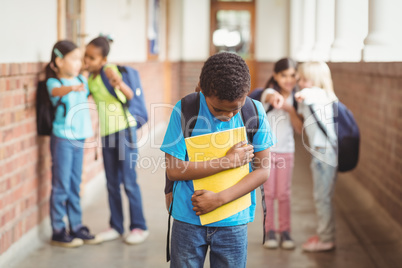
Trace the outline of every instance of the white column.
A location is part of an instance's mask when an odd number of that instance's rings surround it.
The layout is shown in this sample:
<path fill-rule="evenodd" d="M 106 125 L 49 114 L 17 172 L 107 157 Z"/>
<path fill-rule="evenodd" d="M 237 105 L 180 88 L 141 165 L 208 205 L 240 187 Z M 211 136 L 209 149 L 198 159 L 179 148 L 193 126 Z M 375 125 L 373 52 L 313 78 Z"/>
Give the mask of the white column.
<path fill-rule="evenodd" d="M 364 38 L 367 34 L 368 24 L 368 5 L 367 0 L 337 0 L 335 3 L 335 39 L 331 49 L 330 56 L 330 61 L 360 61 L 363 47 L 363 42 Z"/>
<path fill-rule="evenodd" d="M 289 52 L 288 42 L 289 32 L 289 1 L 287 0 L 276 1 L 270 0 L 265 1 L 256 1 L 256 14 L 255 18 L 256 22 L 255 47 L 255 59 L 259 61 L 274 61 L 274 62 L 283 57 L 288 56 Z M 276 25 L 273 27 L 266 27 L 269 25 Z"/>
<path fill-rule="evenodd" d="M 290 0 L 289 21 L 290 19 L 290 34 L 289 38 L 290 46 L 289 44 L 290 52 L 290 57 L 296 59 L 297 53 L 301 43 L 302 29 L 301 25 L 302 17 L 302 11 L 301 9 L 302 5 L 302 1 L 298 0 Z"/>
<path fill-rule="evenodd" d="M 334 24 L 335 4 L 335 0 L 316 0 L 316 12 L 315 35 L 315 42 L 312 53 L 312 60 L 324 61 L 328 61 L 330 53 L 331 45 L 334 40 Z"/>
<path fill-rule="evenodd" d="M 295 59 L 299 61 L 307 61 L 311 59 L 312 51 L 315 39 L 315 4 L 316 0 L 301 0 L 302 4 L 301 11 L 302 9 L 301 20 L 301 33 L 300 44 L 298 50 L 297 50 Z"/>
<path fill-rule="evenodd" d="M 183 12 L 182 41 L 182 59 L 185 61 L 202 61 L 206 60 L 209 56 L 209 47 L 210 19 L 210 0 L 184 0 L 182 12 Z"/>
<path fill-rule="evenodd" d="M 168 38 L 169 42 L 168 47 L 168 60 L 175 62 L 182 60 L 182 38 L 183 32 L 182 34 L 183 28 L 182 30 L 183 24 L 183 0 L 169 0 L 168 6 L 169 10 L 169 27 L 168 32 L 169 36 Z"/>
<path fill-rule="evenodd" d="M 402 1 L 398 0 L 369 0 L 369 32 L 364 42 L 365 46 L 363 53 L 363 59 L 366 61 L 402 61 L 402 31 L 400 27 L 402 26 L 402 18 L 400 15 L 402 8 Z"/>

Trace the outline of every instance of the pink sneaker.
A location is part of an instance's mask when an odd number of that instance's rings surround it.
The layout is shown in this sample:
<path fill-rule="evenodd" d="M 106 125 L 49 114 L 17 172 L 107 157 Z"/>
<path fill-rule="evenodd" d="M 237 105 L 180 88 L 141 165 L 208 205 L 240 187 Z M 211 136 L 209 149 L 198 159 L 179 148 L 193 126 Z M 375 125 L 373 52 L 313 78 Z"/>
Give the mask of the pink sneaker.
<path fill-rule="evenodd" d="M 312 252 L 316 252 L 333 250 L 335 248 L 335 244 L 332 242 L 321 242 L 318 236 L 313 236 L 305 243 L 302 245 L 302 249 L 305 251 Z"/>

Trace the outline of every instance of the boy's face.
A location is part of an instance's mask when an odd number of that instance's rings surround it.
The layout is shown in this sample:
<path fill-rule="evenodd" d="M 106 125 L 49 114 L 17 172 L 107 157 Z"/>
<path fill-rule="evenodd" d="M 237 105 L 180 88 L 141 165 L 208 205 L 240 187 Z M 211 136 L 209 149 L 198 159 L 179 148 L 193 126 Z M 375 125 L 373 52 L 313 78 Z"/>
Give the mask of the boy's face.
<path fill-rule="evenodd" d="M 85 69 L 92 73 L 99 73 L 102 67 L 106 62 L 106 58 L 104 57 L 103 57 L 101 48 L 97 47 L 93 45 L 89 44 L 86 48 L 84 59 L 85 65 Z"/>
<path fill-rule="evenodd" d="M 213 96 L 205 97 L 206 102 L 210 112 L 218 119 L 225 122 L 230 121 L 232 117 L 236 115 L 241 109 L 244 106 L 246 98 L 246 94 L 244 96 L 234 101 L 222 100 L 221 100 L 215 96 Z"/>

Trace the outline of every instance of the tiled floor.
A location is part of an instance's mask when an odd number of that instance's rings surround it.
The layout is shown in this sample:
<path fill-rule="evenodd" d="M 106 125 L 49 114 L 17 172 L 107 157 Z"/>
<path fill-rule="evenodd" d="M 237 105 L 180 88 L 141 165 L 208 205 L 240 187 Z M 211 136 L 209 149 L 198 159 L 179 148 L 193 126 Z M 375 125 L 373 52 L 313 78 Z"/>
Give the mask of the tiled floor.
<path fill-rule="evenodd" d="M 374 204 L 361 210 L 354 210 L 357 204 L 353 194 L 348 193 L 344 188 L 343 177 L 339 178 L 339 185 L 336 191 L 337 249 L 333 252 L 323 253 L 303 253 L 299 247 L 307 238 L 315 232 L 315 212 L 312 200 L 312 186 L 309 168 L 309 157 L 305 152 L 302 146 L 298 143 L 292 190 L 292 234 L 298 246 L 295 250 L 290 251 L 282 250 L 267 250 L 262 247 L 262 227 L 261 206 L 257 208 L 256 220 L 249 225 L 248 267 L 296 268 L 331 267 L 347 268 L 402 267 L 402 243 L 398 240 L 399 230 L 390 232 L 380 228 L 389 222 L 384 223 L 380 213 L 374 221 L 370 218 L 373 210 L 378 208 Z M 142 191 L 146 217 L 150 233 L 148 240 L 143 244 L 134 246 L 126 245 L 120 240 L 105 243 L 93 246 L 86 245 L 77 249 L 67 249 L 50 246 L 48 242 L 23 260 L 11 267 L 18 268 L 38 267 L 42 268 L 93 267 L 97 268 L 154 267 L 169 267 L 165 260 L 166 245 L 167 213 L 165 207 L 163 191 L 164 181 L 164 171 L 161 167 L 163 162 L 163 156 L 158 147 L 163 137 L 159 134 L 153 139 L 154 149 L 148 144 L 140 149 L 142 157 L 140 161 L 139 178 Z M 109 215 L 106 196 L 106 188 L 84 211 L 84 222 L 96 233 L 106 228 Z M 204 267 L 209 267 L 208 260 Z M 381 235 L 388 232 L 389 236 Z"/>

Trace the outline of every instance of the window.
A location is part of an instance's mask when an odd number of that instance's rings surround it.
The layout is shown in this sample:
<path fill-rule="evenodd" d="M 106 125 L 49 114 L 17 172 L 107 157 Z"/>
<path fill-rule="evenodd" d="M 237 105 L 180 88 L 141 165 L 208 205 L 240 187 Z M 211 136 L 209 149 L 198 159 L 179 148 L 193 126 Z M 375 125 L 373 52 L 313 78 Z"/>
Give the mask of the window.
<path fill-rule="evenodd" d="M 148 55 L 148 59 L 158 59 L 158 58 L 160 51 L 160 20 L 161 16 L 160 5 L 160 0 L 148 0 L 148 22 L 147 31 Z"/>
<path fill-rule="evenodd" d="M 235 52 L 245 59 L 252 59 L 254 52 L 254 24 L 255 5 L 254 0 L 243 1 L 211 0 L 211 34 L 210 53 L 211 55 L 221 51 L 226 51 Z"/>
<path fill-rule="evenodd" d="M 250 12 L 246 11 L 225 10 L 221 10 L 217 12 L 217 25 L 216 29 L 213 33 L 213 44 L 215 48 L 214 53 L 218 52 L 223 51 L 235 52 L 245 58 L 247 58 L 250 50 L 250 27 L 251 17 Z"/>

